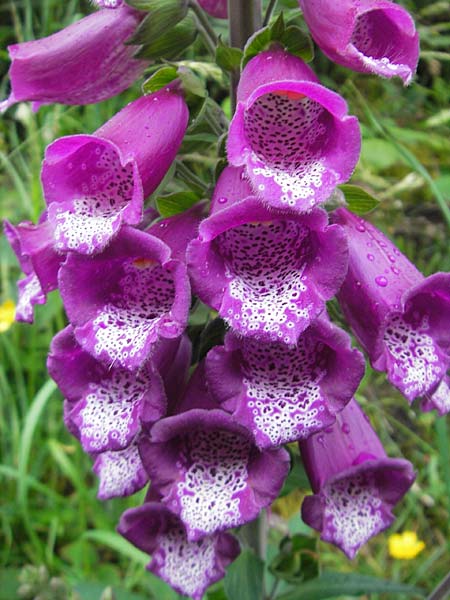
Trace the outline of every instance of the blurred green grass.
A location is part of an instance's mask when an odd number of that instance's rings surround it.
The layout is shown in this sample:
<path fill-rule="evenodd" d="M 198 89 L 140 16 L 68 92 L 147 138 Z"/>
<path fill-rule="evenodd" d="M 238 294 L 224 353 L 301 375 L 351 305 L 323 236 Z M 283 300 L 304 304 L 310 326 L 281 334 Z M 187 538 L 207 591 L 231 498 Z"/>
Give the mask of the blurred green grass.
<path fill-rule="evenodd" d="M 145 598 L 172 600 L 178 595 L 143 569 L 143 556 L 113 532 L 122 511 L 143 501 L 143 491 L 130 499 L 99 502 L 96 498 L 96 483 L 90 460 L 63 427 L 61 396 L 46 374 L 45 359 L 50 339 L 65 323 L 60 300 L 53 292 L 46 307 L 38 307 L 35 326 L 16 324 L 0 336 L 0 477 L 1 485 L 0 520 L 0 600 L 15 600 L 18 573 L 25 565 L 45 565 L 51 575 L 59 577 L 84 600 L 97 600 L 108 586 L 112 586 L 118 600 Z M 338 90 L 347 98 L 351 112 L 360 118 L 363 132 L 363 151 L 352 182 L 365 187 L 382 201 L 370 218 L 383 229 L 425 274 L 450 269 L 449 230 L 444 213 L 450 202 L 450 53 L 450 7 L 447 2 L 409 1 L 404 3 L 416 16 L 422 38 L 422 56 L 416 81 L 405 90 L 398 81 L 386 81 L 348 71 L 332 65 L 318 52 L 314 65 L 325 84 Z M 438 420 L 434 413 L 422 414 L 385 383 L 383 376 L 369 370 L 357 396 L 370 416 L 389 454 L 403 455 L 414 463 L 419 476 L 411 491 L 396 510 L 397 519 L 392 528 L 371 541 L 351 563 L 335 548 L 316 542 L 321 569 L 357 573 L 418 585 L 429 593 L 450 570 L 450 491 L 448 418 Z M 27 219 L 35 221 L 44 207 L 38 174 L 45 146 L 60 135 L 93 131 L 140 92 L 137 88 L 96 106 L 80 107 L 47 106 L 34 115 L 26 103 L 11 109 L 0 122 L 0 216 L 15 223 Z M 8 25 L 0 27 L 0 47 L 17 39 L 39 38 L 78 18 L 87 9 L 87 2 L 28 1 L 0 4 L 0 15 Z M 387 540 L 391 532 L 413 530 L 424 540 L 427 548 L 412 561 L 396 561 L 388 556 Z M 0 242 L 1 301 L 16 297 L 15 283 L 20 273 L 15 259 L 3 236 Z M 8 59 L 5 50 L 0 53 L 1 97 L 6 96 Z M 192 168 L 207 182 L 211 177 L 211 165 L 197 161 Z M 282 534 L 275 529 L 270 535 L 269 554 L 274 555 Z M 208 597 L 215 600 L 224 599 L 220 583 Z M 288 521 L 293 533 L 302 527 L 299 516 Z M 214 88 L 220 100 L 225 91 Z M 389 593 L 370 597 L 389 599 Z"/>

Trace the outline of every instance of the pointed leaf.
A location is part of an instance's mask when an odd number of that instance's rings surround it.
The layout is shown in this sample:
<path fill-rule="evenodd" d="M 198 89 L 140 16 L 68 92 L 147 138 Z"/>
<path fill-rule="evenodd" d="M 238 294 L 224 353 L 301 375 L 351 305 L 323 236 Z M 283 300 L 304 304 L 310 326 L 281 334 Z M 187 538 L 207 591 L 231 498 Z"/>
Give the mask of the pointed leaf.
<path fill-rule="evenodd" d="M 345 184 L 337 187 L 343 192 L 348 205 L 349 210 L 360 215 L 370 212 L 379 205 L 379 201 L 362 188 L 358 186 Z"/>
<path fill-rule="evenodd" d="M 243 551 L 234 563 L 232 563 L 228 569 L 224 582 L 224 587 L 226 595 L 229 600 L 261 600 L 263 591 L 264 562 L 254 554 L 251 550 L 248 549 Z"/>

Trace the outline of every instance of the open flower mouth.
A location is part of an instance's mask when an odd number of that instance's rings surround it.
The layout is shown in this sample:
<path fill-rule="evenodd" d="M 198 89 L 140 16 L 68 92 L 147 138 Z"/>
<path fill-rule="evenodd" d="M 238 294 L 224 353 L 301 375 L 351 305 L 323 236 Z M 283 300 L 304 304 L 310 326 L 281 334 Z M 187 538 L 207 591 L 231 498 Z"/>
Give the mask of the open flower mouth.
<path fill-rule="evenodd" d="M 299 92 L 287 90 L 281 90 L 259 96 L 245 112 L 245 132 L 251 148 L 251 164 L 250 168 L 257 180 L 256 190 L 264 194 L 265 188 L 264 178 L 275 180 L 281 190 L 281 203 L 288 207 L 296 206 L 299 199 L 311 199 L 310 206 L 314 205 L 314 190 L 322 185 L 325 170 L 324 155 L 328 138 L 333 129 L 332 118 L 326 109 L 317 101 L 309 98 Z"/>

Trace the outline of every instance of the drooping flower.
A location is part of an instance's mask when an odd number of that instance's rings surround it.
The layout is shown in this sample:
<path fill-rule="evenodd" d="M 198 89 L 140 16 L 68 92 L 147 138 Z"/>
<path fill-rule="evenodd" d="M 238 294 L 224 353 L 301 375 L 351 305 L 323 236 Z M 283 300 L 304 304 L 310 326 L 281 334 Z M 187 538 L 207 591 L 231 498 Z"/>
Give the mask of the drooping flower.
<path fill-rule="evenodd" d="M 336 415 L 351 399 L 364 373 L 364 360 L 359 350 L 351 349 L 349 336 L 324 317 L 319 317 L 302 335 L 295 346 L 288 346 L 282 343 L 265 343 L 249 338 L 243 338 L 231 332 L 226 335 L 224 347 L 215 346 L 208 354 L 206 360 L 207 381 L 211 392 L 233 416 L 236 421 L 252 431 L 257 445 L 261 448 L 271 447 L 305 438 L 329 426 L 335 421 Z"/>
<path fill-rule="evenodd" d="M 228 15 L 227 0 L 198 0 L 201 7 L 209 14 L 214 17 L 222 19 L 226 19 Z"/>
<path fill-rule="evenodd" d="M 419 56 L 419 39 L 413 20 L 408 12 L 401 6 L 385 0 L 340 0 L 336 2 L 332 0 L 299 0 L 305 20 L 315 41 L 326 55 L 333 61 L 356 71 L 373 73 L 388 78 L 400 76 L 405 84 L 409 83 L 416 69 Z"/>
<path fill-rule="evenodd" d="M 225 575 L 225 568 L 236 558 L 240 551 L 239 544 L 233 536 L 227 533 L 216 533 L 196 541 L 188 540 L 183 522 L 164 505 L 153 501 L 147 501 L 142 506 L 125 511 L 120 520 L 118 531 L 133 544 L 145 552 L 152 555 L 152 560 L 146 568 L 165 581 L 181 594 L 186 595 L 196 600 L 201 600 L 207 588 Z"/>
<path fill-rule="evenodd" d="M 407 460 L 387 457 L 382 445 L 364 413 L 353 399 L 336 417 L 336 423 L 326 430 L 300 442 L 300 448 L 305 468 L 311 483 L 314 495 L 305 497 L 302 507 L 302 518 L 309 525 L 321 533 L 321 539 L 336 545 L 352 560 L 360 547 L 372 537 L 390 526 L 394 519 L 392 508 L 403 496 L 411 486 L 415 478 L 412 466 Z"/>
<path fill-rule="evenodd" d="M 359 158 L 360 148 L 360 133 L 357 118 L 347 115 L 347 105 L 340 96 L 319 84 L 315 75 L 302 60 L 279 49 L 261 52 L 245 66 L 239 85 L 237 109 L 230 126 L 227 149 L 229 162 L 233 165 L 245 167 L 255 193 L 269 205 L 278 208 L 288 208 L 300 213 L 307 212 L 330 196 L 336 185 L 349 179 Z"/>
<path fill-rule="evenodd" d="M 23 222 L 15 226 L 8 221 L 4 220 L 4 231 L 7 239 L 18 259 L 20 266 L 26 277 L 18 281 L 18 301 L 16 309 L 16 320 L 33 323 L 33 305 L 45 303 L 47 293 L 57 288 L 57 276 L 60 265 L 64 257 L 56 251 L 54 245 L 53 230 L 44 213 L 38 225 L 28 222 Z"/>
<path fill-rule="evenodd" d="M 450 273 L 437 273 L 425 278 L 380 230 L 344 208 L 336 210 L 334 221 L 344 227 L 349 245 L 349 266 L 346 278 L 338 296 L 343 311 L 356 336 L 369 355 L 372 366 L 377 370 L 386 371 L 390 383 L 399 389 L 410 403 L 417 397 L 424 397 L 423 407 L 429 411 L 434 406 L 442 415 L 450 410 L 450 392 L 446 375 L 450 365 Z"/>
<path fill-rule="evenodd" d="M 249 431 L 235 422 L 229 414 L 217 409 L 194 409 L 158 421 L 150 431 L 151 441 L 145 438 L 140 445 L 141 457 L 154 487 L 161 495 L 163 503 L 183 520 L 189 541 L 195 541 L 215 532 L 243 524 L 256 518 L 260 510 L 270 504 L 278 495 L 289 468 L 289 457 L 285 449 L 258 450 Z"/>
<path fill-rule="evenodd" d="M 42 170 L 42 179 L 44 194 L 48 207 L 48 219 L 53 226 L 57 249 L 67 251 L 90 254 L 102 251 L 118 232 L 123 224 L 137 224 L 142 220 L 143 200 L 156 189 L 176 156 L 187 126 L 188 110 L 181 93 L 175 86 L 138 99 L 125 107 L 92 135 L 76 135 L 60 138 L 47 147 Z"/>
<path fill-rule="evenodd" d="M 187 255 L 189 268 L 195 293 L 207 304 L 213 307 L 229 325 L 244 335 L 267 341 L 279 341 L 295 344 L 299 336 L 314 318 L 323 311 L 326 301 L 336 293 L 346 273 L 347 253 L 345 237 L 340 229 L 329 225 L 326 212 L 319 208 L 306 215 L 266 208 L 250 191 L 247 183 L 239 177 L 240 170 L 230 168 L 223 171 L 214 194 L 212 214 L 199 225 L 199 237 L 190 244 Z M 225 196 L 222 191 L 232 189 L 232 194 Z"/>
<path fill-rule="evenodd" d="M 182 334 L 187 322 L 190 300 L 190 288 L 185 265 L 179 261 L 171 259 L 171 250 L 165 243 L 150 234 L 125 226 L 111 245 L 101 254 L 93 258 L 71 253 L 60 269 L 60 290 L 64 305 L 78 342 L 84 349 L 106 365 L 136 370 L 153 354 L 161 338 L 177 338 Z"/>
<path fill-rule="evenodd" d="M 128 87 L 140 77 L 149 63 L 132 57 L 138 47 L 124 44 L 131 36 L 146 13 L 132 9 L 126 4 L 114 10 L 101 10 L 89 15 L 48 37 L 12 45 L 8 49 L 12 62 L 9 72 L 12 90 L 8 99 L 0 103 L 0 111 L 5 110 L 16 102 L 25 101 L 32 101 L 34 110 L 42 105 L 56 102 L 70 105 L 95 103 L 117 95 Z"/>
<path fill-rule="evenodd" d="M 417 532 L 409 531 L 404 531 L 401 533 L 392 534 L 388 539 L 388 547 L 390 556 L 396 559 L 410 560 L 415 558 L 425 547 L 425 543 L 417 538 Z"/>

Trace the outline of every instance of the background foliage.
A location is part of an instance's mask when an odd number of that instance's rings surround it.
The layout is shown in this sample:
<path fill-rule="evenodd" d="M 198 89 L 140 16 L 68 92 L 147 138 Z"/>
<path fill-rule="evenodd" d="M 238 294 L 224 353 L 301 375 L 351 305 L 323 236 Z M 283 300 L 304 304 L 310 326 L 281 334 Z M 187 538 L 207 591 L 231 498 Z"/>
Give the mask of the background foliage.
<path fill-rule="evenodd" d="M 96 482 L 89 459 L 62 425 L 62 399 L 45 372 L 45 357 L 51 337 L 65 325 L 59 297 L 53 292 L 46 307 L 38 307 L 35 326 L 16 324 L 0 335 L 0 600 L 16 600 L 19 574 L 22 598 L 61 598 L 136 600 L 147 598 L 174 600 L 178 595 L 143 569 L 148 559 L 113 532 L 122 511 L 143 501 L 144 491 L 129 499 L 101 502 L 96 499 Z M 306 600 L 332 597 L 409 598 L 422 596 L 393 586 L 387 591 L 370 578 L 381 578 L 421 588 L 423 595 L 429 593 L 447 573 L 450 562 L 450 473 L 448 420 L 410 408 L 400 394 L 384 382 L 384 376 L 369 370 L 357 395 L 391 456 L 403 455 L 414 463 L 418 473 L 417 482 L 396 511 L 397 519 L 392 528 L 371 541 L 351 564 L 336 548 L 323 543 L 300 521 L 299 506 L 308 489 L 300 466 L 293 470 L 284 491 L 286 497 L 274 506 L 268 518 L 271 527 L 267 550 L 269 568 L 247 549 L 222 582 L 208 593 L 208 600 L 259 600 L 262 586 L 284 600 Z M 355 73 L 331 64 L 318 50 L 313 64 L 323 83 L 344 95 L 361 122 L 363 133 L 363 154 L 351 182 L 363 186 L 381 201 L 369 218 L 386 232 L 426 275 L 438 270 L 450 271 L 448 206 L 450 198 L 450 52 L 450 5 L 447 1 L 411 0 L 403 2 L 416 18 L 423 45 L 418 75 L 411 87 L 403 90 L 401 83 Z M 38 176 L 45 145 L 61 135 L 93 131 L 129 101 L 140 94 L 139 85 L 121 96 L 94 106 L 81 107 L 47 106 L 34 115 L 25 103 L 13 108 L 0 121 L 0 216 L 16 223 L 25 219 L 36 220 L 44 205 Z M 45 36 L 76 20 L 89 10 L 88 4 L 72 0 L 25 0 L 17 2 L 0 3 L 0 98 L 7 94 L 8 43 Z M 182 158 L 188 172 L 203 181 L 205 190 L 212 185 L 218 156 L 215 134 L 220 130 L 217 120 L 208 127 L 193 127 L 182 148 Z M 226 76 L 214 64 L 200 36 L 182 55 L 206 83 L 210 95 L 228 112 L 229 104 Z M 394 531 L 413 530 L 426 542 L 426 549 L 413 560 L 403 562 L 389 557 L 387 539 Z M 0 241 L 1 302 L 16 297 L 15 282 L 20 273 L 16 261 L 3 236 Z M 310 582 L 299 582 L 325 572 L 321 591 Z M 216 30 L 226 38 L 225 23 L 215 23 Z M 180 191 L 176 184 L 169 183 L 163 193 Z M 295 1 L 280 2 L 286 8 L 298 6 Z M 159 204 L 170 213 L 170 199 Z M 328 571 L 342 574 L 327 579 Z"/>

